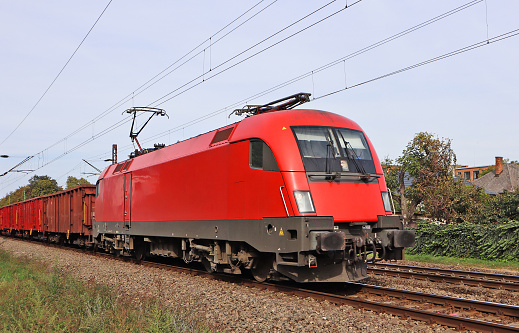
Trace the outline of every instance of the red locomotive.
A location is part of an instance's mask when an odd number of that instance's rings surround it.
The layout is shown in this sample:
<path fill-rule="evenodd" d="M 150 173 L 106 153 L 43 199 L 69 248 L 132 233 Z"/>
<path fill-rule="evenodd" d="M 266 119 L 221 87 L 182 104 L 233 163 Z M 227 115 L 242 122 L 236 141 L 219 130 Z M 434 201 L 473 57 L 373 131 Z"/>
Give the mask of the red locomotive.
<path fill-rule="evenodd" d="M 393 215 L 381 166 L 371 143 L 356 123 L 344 117 L 324 111 L 289 109 L 309 100 L 309 94 L 299 94 L 261 106 L 250 106 L 235 113 L 252 115 L 239 122 L 166 147 L 136 151 L 130 159 L 110 166 L 101 173 L 96 186 L 84 186 L 0 208 L 0 230 L 55 241 L 97 246 L 118 254 L 130 254 L 140 258 L 153 255 L 183 258 L 186 262 L 201 261 L 207 270 L 239 274 L 249 269 L 258 281 L 288 279 L 300 282 L 344 282 L 365 279 L 368 260 L 402 259 L 403 248 L 414 244 L 414 231 L 403 230 L 400 216 Z"/>
<path fill-rule="evenodd" d="M 151 255 L 179 257 L 187 261 L 201 261 L 208 270 L 235 273 L 250 270 L 257 280 L 287 278 L 299 282 L 339 282 L 360 280 L 366 277 L 366 261 L 371 260 L 402 258 L 403 247 L 414 245 L 414 232 L 403 229 L 400 217 L 392 214 L 389 197 L 380 163 L 370 142 L 358 125 L 347 118 L 324 111 L 288 109 L 308 100 L 309 94 L 298 94 L 261 106 L 254 106 L 237 112 L 253 115 L 236 123 L 166 147 L 159 147 L 153 151 L 110 166 L 102 172 L 97 183 L 95 220 L 93 224 L 93 235 L 98 245 L 119 253 L 133 253 L 140 258 Z"/>

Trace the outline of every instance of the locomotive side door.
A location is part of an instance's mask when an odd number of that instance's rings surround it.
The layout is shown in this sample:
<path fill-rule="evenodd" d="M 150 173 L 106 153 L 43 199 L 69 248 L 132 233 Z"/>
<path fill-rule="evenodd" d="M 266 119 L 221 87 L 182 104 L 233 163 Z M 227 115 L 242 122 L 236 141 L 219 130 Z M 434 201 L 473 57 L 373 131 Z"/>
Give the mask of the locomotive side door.
<path fill-rule="evenodd" d="M 124 191 L 123 218 L 124 225 L 127 229 L 131 227 L 131 190 L 132 174 L 133 173 L 129 172 L 124 174 Z"/>

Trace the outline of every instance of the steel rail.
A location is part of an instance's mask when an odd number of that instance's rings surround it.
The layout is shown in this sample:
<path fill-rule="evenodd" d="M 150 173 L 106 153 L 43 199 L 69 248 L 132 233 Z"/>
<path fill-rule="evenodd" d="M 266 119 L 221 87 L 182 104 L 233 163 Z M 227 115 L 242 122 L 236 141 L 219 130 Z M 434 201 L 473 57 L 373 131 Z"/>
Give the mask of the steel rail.
<path fill-rule="evenodd" d="M 490 280 L 500 281 L 505 282 L 512 282 L 519 283 L 519 275 L 512 275 L 481 272 L 467 271 L 448 269 L 428 267 L 415 266 L 407 265 L 403 265 L 384 263 L 378 263 L 374 264 L 369 264 L 369 267 L 376 267 L 392 269 L 401 269 L 417 271 L 429 272 L 441 275 L 454 275 L 466 277 L 477 278 L 482 278 Z"/>
<path fill-rule="evenodd" d="M 358 287 L 360 291 L 383 296 L 388 296 L 421 302 L 428 302 L 439 305 L 450 306 L 461 309 L 476 310 L 482 312 L 513 317 L 519 317 L 519 306 L 490 302 L 446 296 L 406 290 L 377 286 L 359 283 L 348 283 L 351 285 Z"/>
<path fill-rule="evenodd" d="M 293 290 L 298 288 L 276 285 L 273 289 L 278 291 L 282 291 L 294 295 L 305 297 L 310 297 L 331 302 L 340 305 L 347 305 L 374 311 L 378 313 L 386 313 L 405 318 L 409 318 L 424 321 L 431 324 L 434 323 L 456 328 L 460 330 L 468 329 L 483 332 L 519 332 L 519 327 L 510 326 L 497 323 L 462 317 L 453 316 L 439 313 L 412 308 L 399 306 L 385 303 L 376 302 L 348 296 L 342 296 L 314 291 L 306 290 Z"/>
<path fill-rule="evenodd" d="M 519 282 L 516 282 L 481 278 L 485 273 L 469 275 L 474 272 L 458 271 L 458 272 L 467 274 L 456 275 L 456 270 L 442 270 L 437 272 L 437 270 L 428 268 L 421 270 L 422 267 L 407 266 L 411 268 L 405 270 L 405 266 L 393 265 L 396 267 L 389 267 L 393 264 L 385 264 L 388 266 L 383 266 L 384 264 L 368 265 L 368 273 L 375 275 L 380 275 L 410 278 L 414 278 L 436 282 L 461 283 L 465 285 L 490 288 L 507 290 L 512 291 L 519 291 Z M 492 276 L 501 276 L 510 277 L 510 275 L 489 274 Z M 376 267 L 380 265 L 382 267 Z"/>

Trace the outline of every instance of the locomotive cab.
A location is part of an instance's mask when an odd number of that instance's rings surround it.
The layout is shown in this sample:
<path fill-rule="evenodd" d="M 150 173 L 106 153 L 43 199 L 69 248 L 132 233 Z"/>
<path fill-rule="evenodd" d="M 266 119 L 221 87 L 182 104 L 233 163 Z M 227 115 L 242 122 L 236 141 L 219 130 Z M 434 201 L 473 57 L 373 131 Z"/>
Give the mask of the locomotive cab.
<path fill-rule="evenodd" d="M 363 280 L 366 276 L 367 262 L 403 258 L 403 248 L 414 244 L 414 231 L 403 230 L 401 217 L 393 214 L 382 170 L 371 144 L 358 125 L 344 118 L 321 111 L 306 110 L 278 111 L 285 125 L 288 118 L 293 122 L 287 135 L 280 135 L 274 131 L 266 131 L 267 135 L 264 139 L 270 143 L 279 163 L 289 201 L 281 194 L 287 215 L 284 219 L 278 219 L 265 226 L 269 236 L 275 230 L 275 235 L 286 234 L 287 243 L 293 242 L 297 249 L 286 245 L 277 249 L 273 265 L 276 271 L 298 282 L 326 281 L 330 282 Z M 280 134 L 289 129 L 273 120 L 268 127 L 281 129 Z M 265 239 L 265 243 L 276 242 L 278 237 L 270 236 Z M 283 112 L 292 112 L 291 117 L 282 117 Z M 256 118 L 258 127 L 264 126 Z"/>

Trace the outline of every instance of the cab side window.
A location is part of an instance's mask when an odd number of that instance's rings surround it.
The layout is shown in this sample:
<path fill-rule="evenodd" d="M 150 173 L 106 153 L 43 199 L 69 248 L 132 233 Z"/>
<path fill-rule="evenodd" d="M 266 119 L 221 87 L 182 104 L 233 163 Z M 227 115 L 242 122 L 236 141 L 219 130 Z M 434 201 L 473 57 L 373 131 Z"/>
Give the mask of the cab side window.
<path fill-rule="evenodd" d="M 268 171 L 279 171 L 279 167 L 271 150 L 266 143 L 259 139 L 251 139 L 249 142 L 249 165 L 251 168 L 263 170 Z"/>
<path fill-rule="evenodd" d="M 97 180 L 96 185 L 96 190 L 95 197 L 98 197 L 100 192 L 100 184 L 101 186 L 100 180 Z"/>

